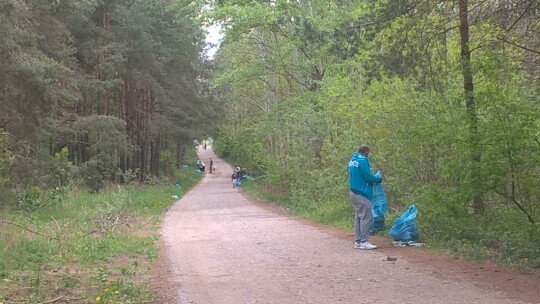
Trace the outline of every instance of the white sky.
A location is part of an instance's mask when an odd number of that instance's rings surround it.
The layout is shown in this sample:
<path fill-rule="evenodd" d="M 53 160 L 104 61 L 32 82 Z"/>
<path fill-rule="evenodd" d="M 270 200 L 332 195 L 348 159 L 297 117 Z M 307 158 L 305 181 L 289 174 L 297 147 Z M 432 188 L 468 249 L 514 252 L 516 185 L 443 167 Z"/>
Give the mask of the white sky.
<path fill-rule="evenodd" d="M 215 54 L 218 49 L 221 42 L 223 38 L 223 34 L 221 32 L 221 26 L 217 25 L 212 25 L 205 28 L 205 29 L 207 33 L 205 41 L 206 43 L 206 57 L 209 59 L 213 59 Z"/>

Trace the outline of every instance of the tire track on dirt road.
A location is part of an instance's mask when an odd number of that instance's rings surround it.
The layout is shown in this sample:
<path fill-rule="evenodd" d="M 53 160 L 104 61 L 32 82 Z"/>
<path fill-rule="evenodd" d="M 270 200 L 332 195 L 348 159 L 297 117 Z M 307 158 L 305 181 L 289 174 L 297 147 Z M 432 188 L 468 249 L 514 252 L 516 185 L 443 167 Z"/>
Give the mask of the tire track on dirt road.
<path fill-rule="evenodd" d="M 206 174 L 202 181 L 173 206 L 166 215 L 162 232 L 168 256 L 172 265 L 177 294 L 175 303 L 192 303 L 201 304 L 224 303 L 440 303 L 484 303 L 488 304 L 511 303 L 526 303 L 509 299 L 505 294 L 493 288 L 481 288 L 466 280 L 437 276 L 434 268 L 400 259 L 395 262 L 384 262 L 386 255 L 377 250 L 365 251 L 353 249 L 353 241 L 339 238 L 326 231 L 260 207 L 241 194 L 239 189 L 233 189 L 230 180 L 232 167 L 217 157 L 209 149 L 200 151 L 200 158 L 208 164 L 209 157 L 213 158 L 218 170 L 216 174 Z"/>

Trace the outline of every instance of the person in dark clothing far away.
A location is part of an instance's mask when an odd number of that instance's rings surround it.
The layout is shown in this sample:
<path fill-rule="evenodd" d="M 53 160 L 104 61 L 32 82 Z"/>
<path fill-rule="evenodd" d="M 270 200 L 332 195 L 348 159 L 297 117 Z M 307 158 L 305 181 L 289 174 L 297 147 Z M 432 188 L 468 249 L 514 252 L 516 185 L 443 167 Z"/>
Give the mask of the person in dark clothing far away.
<path fill-rule="evenodd" d="M 212 159 L 213 158 L 210 158 L 209 167 L 209 173 L 212 174 L 214 169 L 214 163 Z"/>
<path fill-rule="evenodd" d="M 233 186 L 233 188 L 236 188 L 238 179 L 238 173 L 235 171 L 233 171 L 231 178 Z"/>
<path fill-rule="evenodd" d="M 354 225 L 355 235 L 355 241 L 354 248 L 368 250 L 377 248 L 377 246 L 368 242 L 369 230 L 372 220 L 372 211 L 371 211 L 373 195 L 373 184 L 382 182 L 382 177 L 380 171 L 372 175 L 370 164 L 368 158 L 369 150 L 369 146 L 363 144 L 359 148 L 352 156 L 348 166 L 349 174 L 350 197 L 352 205 L 355 211 Z"/>

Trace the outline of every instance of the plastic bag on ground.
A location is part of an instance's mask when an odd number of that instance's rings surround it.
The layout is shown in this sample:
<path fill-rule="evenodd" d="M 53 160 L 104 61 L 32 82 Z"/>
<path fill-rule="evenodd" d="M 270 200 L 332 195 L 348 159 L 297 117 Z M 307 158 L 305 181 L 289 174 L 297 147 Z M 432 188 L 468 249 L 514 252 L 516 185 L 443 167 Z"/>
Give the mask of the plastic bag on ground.
<path fill-rule="evenodd" d="M 410 242 L 417 242 L 419 237 L 417 228 L 416 223 L 416 219 L 418 212 L 417 207 L 413 204 L 405 211 L 400 217 L 395 220 L 393 225 L 390 230 L 389 233 L 395 241 Z"/>
<path fill-rule="evenodd" d="M 384 188 L 381 183 L 377 183 L 373 185 L 372 214 L 373 220 L 369 230 L 370 234 L 373 234 L 384 229 L 385 221 L 385 217 L 384 217 L 387 212 L 387 200 L 384 192 Z"/>

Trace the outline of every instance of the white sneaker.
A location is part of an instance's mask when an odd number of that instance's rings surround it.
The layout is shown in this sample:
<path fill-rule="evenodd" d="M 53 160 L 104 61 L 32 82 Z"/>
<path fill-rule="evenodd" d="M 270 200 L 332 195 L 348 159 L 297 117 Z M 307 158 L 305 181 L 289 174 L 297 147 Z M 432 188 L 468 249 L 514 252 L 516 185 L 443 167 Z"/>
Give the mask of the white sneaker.
<path fill-rule="evenodd" d="M 366 242 L 359 243 L 355 243 L 354 247 L 355 249 L 368 250 L 376 249 L 377 247 L 377 246 L 366 241 Z"/>

